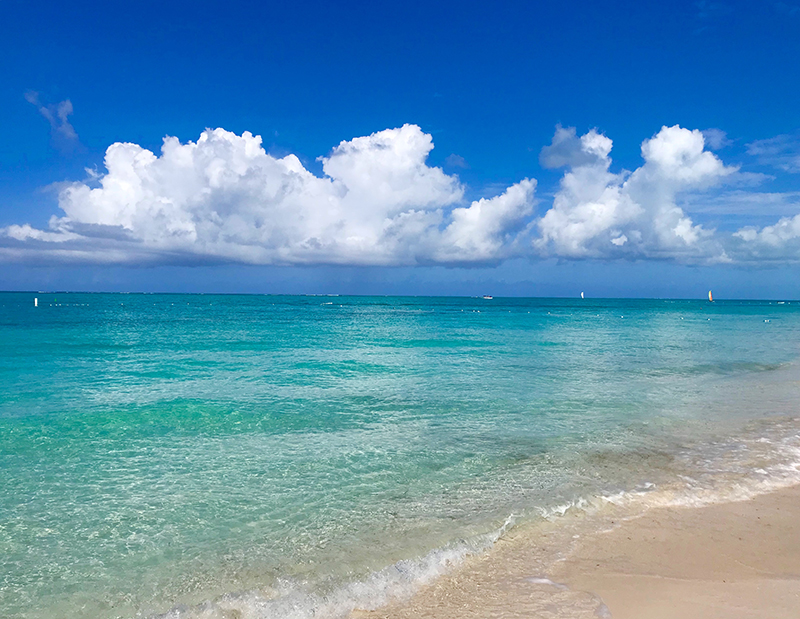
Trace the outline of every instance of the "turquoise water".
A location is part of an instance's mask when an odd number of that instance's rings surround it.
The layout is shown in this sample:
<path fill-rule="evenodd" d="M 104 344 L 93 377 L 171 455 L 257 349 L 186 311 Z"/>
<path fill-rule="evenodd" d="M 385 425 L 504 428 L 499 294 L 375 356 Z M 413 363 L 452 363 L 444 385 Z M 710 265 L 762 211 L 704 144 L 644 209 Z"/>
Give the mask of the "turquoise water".
<path fill-rule="evenodd" d="M 171 617 L 298 617 L 334 615 L 367 599 L 378 600 L 468 550 L 485 546 L 509 517 L 533 518 L 583 497 L 664 485 L 711 458 L 712 447 L 729 460 L 731 436 L 743 436 L 753 422 L 791 411 L 791 399 L 765 397 L 763 386 L 794 362 L 800 342 L 800 303 L 606 300 L 1 293 L 0 308 L 0 616 L 11 618 L 144 617 L 169 612 Z"/>

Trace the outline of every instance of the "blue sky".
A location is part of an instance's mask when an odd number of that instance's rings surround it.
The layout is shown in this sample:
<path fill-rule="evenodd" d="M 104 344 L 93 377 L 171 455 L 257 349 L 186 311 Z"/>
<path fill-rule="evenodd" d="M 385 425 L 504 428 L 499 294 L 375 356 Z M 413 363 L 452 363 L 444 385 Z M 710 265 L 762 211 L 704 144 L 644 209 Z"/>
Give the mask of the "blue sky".
<path fill-rule="evenodd" d="M 5 120 L 0 137 L 0 288 L 110 290 L 572 295 L 584 288 L 596 296 L 698 296 L 713 287 L 719 297 L 800 297 L 800 70 L 800 5 L 778 2 L 622 3 L 618 2 L 498 3 L 457 2 L 343 3 L 140 2 L 124 6 L 80 2 L 36 4 L 6 0 L 0 4 L 0 113 Z M 173 136 L 172 151 L 161 153 L 164 136 Z"/>

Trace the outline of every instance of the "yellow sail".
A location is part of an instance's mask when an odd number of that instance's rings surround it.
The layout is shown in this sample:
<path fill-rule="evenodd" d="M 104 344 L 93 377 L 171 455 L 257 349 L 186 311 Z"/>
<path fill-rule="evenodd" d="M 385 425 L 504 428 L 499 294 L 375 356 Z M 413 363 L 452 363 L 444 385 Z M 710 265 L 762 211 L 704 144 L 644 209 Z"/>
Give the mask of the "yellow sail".
<path fill-rule="evenodd" d="M 711 290 L 709 290 L 708 294 L 708 298 L 709 302 L 713 302 L 713 299 Z"/>

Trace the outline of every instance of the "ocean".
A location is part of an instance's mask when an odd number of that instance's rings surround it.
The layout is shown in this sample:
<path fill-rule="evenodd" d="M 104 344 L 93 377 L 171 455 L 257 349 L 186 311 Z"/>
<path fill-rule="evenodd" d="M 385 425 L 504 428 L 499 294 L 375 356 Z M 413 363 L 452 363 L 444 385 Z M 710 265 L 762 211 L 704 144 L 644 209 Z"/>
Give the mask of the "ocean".
<path fill-rule="evenodd" d="M 800 423 L 797 419 L 800 340 L 800 301 L 647 300 L 34 293 L 0 293 L 0 616 L 10 619 L 137 618 L 337 618 L 405 596 L 470 555 L 486 551 L 510 529 L 633 497 L 640 502 L 697 504 L 740 497 L 800 481 Z"/>

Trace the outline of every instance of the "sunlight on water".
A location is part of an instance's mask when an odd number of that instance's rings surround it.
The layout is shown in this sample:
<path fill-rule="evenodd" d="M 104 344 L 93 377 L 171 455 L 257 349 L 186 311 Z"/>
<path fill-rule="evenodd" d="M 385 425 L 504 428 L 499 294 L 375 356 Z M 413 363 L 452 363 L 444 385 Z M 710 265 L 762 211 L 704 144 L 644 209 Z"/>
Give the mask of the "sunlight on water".
<path fill-rule="evenodd" d="M 681 475 L 700 479 L 720 468 L 745 476 L 753 456 L 747 433 L 767 415 L 791 415 L 790 396 L 777 378 L 798 355 L 800 304 L 759 302 L 617 301 L 525 299 L 467 299 L 0 293 L 0 557 L 0 617 L 134 617 L 171 611 L 173 616 L 193 616 L 192 606 L 214 599 L 217 607 L 250 608 L 254 617 L 341 613 L 358 596 L 380 601 L 490 542 L 510 516 L 533 518 L 579 498 L 671 483 Z M 790 423 L 781 436 L 797 433 Z"/>

